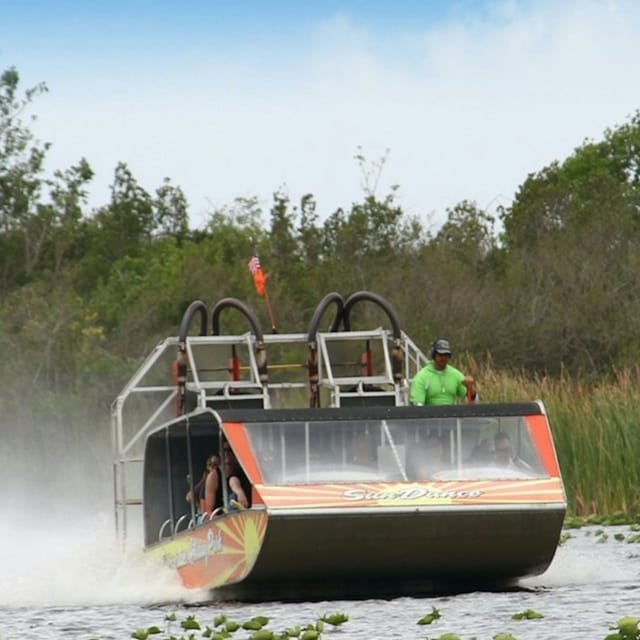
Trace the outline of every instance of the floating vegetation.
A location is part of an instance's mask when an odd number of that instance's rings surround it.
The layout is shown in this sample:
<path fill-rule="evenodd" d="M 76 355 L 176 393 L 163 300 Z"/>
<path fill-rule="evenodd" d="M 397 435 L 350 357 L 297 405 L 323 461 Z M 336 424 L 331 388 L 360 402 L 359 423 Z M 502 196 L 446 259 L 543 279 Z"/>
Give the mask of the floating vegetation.
<path fill-rule="evenodd" d="M 427 625 L 431 624 L 435 620 L 441 618 L 441 615 L 438 609 L 432 606 L 432 611 L 421 618 L 417 623 L 419 625 Z"/>
<path fill-rule="evenodd" d="M 268 624 L 270 618 L 262 616 L 258 616 L 250 619 L 243 623 L 242 624 L 242 628 L 246 630 L 251 630 L 255 631 L 261 629 Z"/>
<path fill-rule="evenodd" d="M 181 627 L 186 630 L 200 630 L 201 628 L 200 624 L 196 620 L 194 615 L 189 616 L 183 621 L 180 624 Z"/>
<path fill-rule="evenodd" d="M 145 629 L 139 629 L 135 631 L 130 636 L 136 640 L 146 640 L 149 636 L 161 633 L 161 630 L 156 626 L 152 626 Z"/>
<path fill-rule="evenodd" d="M 323 640 L 323 634 L 326 624 L 330 632 L 336 631 L 340 626 L 350 620 L 346 613 L 335 612 L 330 614 L 326 613 L 314 623 L 296 625 L 277 631 L 266 628 L 271 619 L 265 616 L 255 616 L 244 622 L 233 621 L 223 614 L 218 614 L 213 618 L 212 626 L 203 625 L 191 615 L 179 622 L 179 626 L 184 632 L 181 636 L 172 631 L 178 617 L 173 613 L 166 616 L 164 633 L 158 626 L 137 629 L 130 634 L 134 640 L 148 640 L 152 637 L 162 640 L 249 640 L 288 640 L 294 638 L 298 640 Z M 626 616 L 619 619 L 615 625 L 608 627 L 612 632 L 605 636 L 603 640 L 640 640 L 639 617 Z M 532 620 L 544 618 L 542 614 L 531 609 L 512 614 L 513 620 Z M 417 625 L 429 625 L 442 617 L 438 609 L 432 606 L 432 611 L 418 620 Z M 464 640 L 454 632 L 446 632 L 440 635 L 427 638 L 425 640 Z M 500 632 L 492 636 L 493 640 L 518 640 L 509 632 Z M 102 640 L 95 637 L 87 640 Z M 474 637 L 467 640 L 478 640 Z"/>
<path fill-rule="evenodd" d="M 326 614 L 320 619 L 324 622 L 335 627 L 340 625 L 349 620 L 349 616 L 343 613 L 334 613 L 332 614 Z"/>
<path fill-rule="evenodd" d="M 527 609 L 522 612 L 512 614 L 512 619 L 517 620 L 528 619 L 526 620 L 535 619 L 540 619 L 545 617 L 541 614 L 531 609 Z"/>
<path fill-rule="evenodd" d="M 232 620 L 222 613 L 214 616 L 212 626 L 202 626 L 192 615 L 187 617 L 179 623 L 180 628 L 187 632 L 187 635 L 177 636 L 172 631 L 172 626 L 177 620 L 177 616 L 173 613 L 165 617 L 166 627 L 165 631 L 166 635 L 158 640 L 196 640 L 197 636 L 193 631 L 202 631 L 199 637 L 211 640 L 226 640 L 233 637 L 245 640 L 286 640 L 294 637 L 300 640 L 321 640 L 325 625 L 336 628 L 348 621 L 350 617 L 344 613 L 337 612 L 325 614 L 314 623 L 303 625 L 294 625 L 280 631 L 275 631 L 267 628 L 271 618 L 264 616 L 255 616 L 243 622 Z M 147 640 L 151 636 L 161 634 L 162 630 L 156 626 L 152 626 L 145 629 L 138 629 L 130 636 L 136 640 Z M 232 635 L 239 630 L 239 635 Z M 98 638 L 93 638 L 89 640 L 101 640 Z"/>
<path fill-rule="evenodd" d="M 638 628 L 638 625 L 640 621 L 638 618 L 630 616 L 625 616 L 617 621 L 616 625 L 609 628 L 616 630 L 615 632 L 606 636 L 604 640 L 637 640 L 640 636 L 640 632 Z"/>
<path fill-rule="evenodd" d="M 621 531 L 611 533 L 600 527 L 593 529 L 593 522 L 584 522 L 585 518 L 580 518 L 581 522 L 579 525 L 576 518 L 570 518 L 564 525 L 565 529 L 575 529 L 585 527 L 584 535 L 588 537 L 593 536 L 597 538 L 596 543 L 604 543 L 608 541 L 610 537 L 619 542 L 625 542 L 628 544 L 636 544 L 640 543 L 640 525 L 637 524 L 629 525 L 627 532 Z M 563 530 L 559 539 L 560 546 L 576 536 L 569 531 Z"/>
<path fill-rule="evenodd" d="M 574 535 L 568 532 L 562 532 L 558 544 L 561 545 L 568 541 L 569 540 L 575 537 Z"/>

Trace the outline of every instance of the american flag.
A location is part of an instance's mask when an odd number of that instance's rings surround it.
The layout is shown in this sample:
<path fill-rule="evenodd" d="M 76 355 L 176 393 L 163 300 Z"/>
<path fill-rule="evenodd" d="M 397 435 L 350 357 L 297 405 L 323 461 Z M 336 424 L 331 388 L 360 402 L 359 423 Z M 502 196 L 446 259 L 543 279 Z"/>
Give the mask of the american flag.
<path fill-rule="evenodd" d="M 257 255 L 253 255 L 250 259 L 248 263 L 249 271 L 250 269 L 251 274 L 254 275 L 260 270 L 261 270 L 261 267 L 259 259 Z"/>

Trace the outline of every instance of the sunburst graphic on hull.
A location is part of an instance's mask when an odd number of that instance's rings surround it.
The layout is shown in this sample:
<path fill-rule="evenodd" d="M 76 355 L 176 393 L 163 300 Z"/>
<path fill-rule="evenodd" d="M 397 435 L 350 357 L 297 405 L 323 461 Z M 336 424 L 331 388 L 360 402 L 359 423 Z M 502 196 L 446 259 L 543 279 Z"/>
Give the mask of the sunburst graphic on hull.
<path fill-rule="evenodd" d="M 178 572 L 184 585 L 190 588 L 213 588 L 241 581 L 249 574 L 258 556 L 267 527 L 267 515 L 264 509 L 255 510 L 251 509 L 227 514 L 212 520 L 192 530 L 181 533 L 173 539 L 165 541 L 154 548 L 151 552 L 162 555 L 166 563 L 175 568 Z"/>

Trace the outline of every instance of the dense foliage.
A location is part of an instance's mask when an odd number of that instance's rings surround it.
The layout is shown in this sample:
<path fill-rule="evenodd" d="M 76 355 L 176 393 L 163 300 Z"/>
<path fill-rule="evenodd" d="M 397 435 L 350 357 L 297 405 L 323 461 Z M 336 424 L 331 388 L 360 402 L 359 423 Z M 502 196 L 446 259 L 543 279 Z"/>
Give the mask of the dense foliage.
<path fill-rule="evenodd" d="M 432 231 L 420 216 L 408 216 L 396 202 L 395 190 L 380 198 L 367 178 L 361 202 L 321 215 L 311 193 L 292 203 L 285 193 L 277 192 L 267 212 L 256 199 L 240 199 L 211 213 L 205 228 L 190 228 L 185 194 L 167 178 L 152 194 L 140 185 L 124 161 L 115 168 L 110 201 L 89 211 L 86 190 L 94 174 L 86 158 L 48 178 L 43 167 L 49 145 L 35 140 L 27 124 L 33 100 L 47 88 L 44 84 L 21 93 L 17 70 L 9 67 L 0 77 L 0 353 L 0 409 L 5 416 L 51 410 L 63 420 L 74 401 L 103 412 L 139 361 L 160 338 L 176 332 L 185 307 L 197 297 L 209 303 L 228 295 L 248 301 L 266 318 L 263 301 L 255 295 L 246 264 L 253 241 L 269 278 L 269 294 L 280 331 L 297 331 L 306 326 L 318 301 L 329 291 L 373 290 L 392 301 L 409 333 L 419 344 L 428 345 L 436 336 L 447 335 L 458 349 L 484 365 L 536 379 L 563 376 L 586 383 L 614 377 L 637 362 L 640 316 L 640 112 L 596 142 L 585 141 L 570 157 L 527 176 L 510 205 L 500 210 L 498 220 L 468 200 L 448 210 L 445 225 Z M 365 177 L 382 169 L 382 163 L 369 169 L 359 155 Z M 44 390 L 25 407 L 24 398 L 35 389 Z"/>

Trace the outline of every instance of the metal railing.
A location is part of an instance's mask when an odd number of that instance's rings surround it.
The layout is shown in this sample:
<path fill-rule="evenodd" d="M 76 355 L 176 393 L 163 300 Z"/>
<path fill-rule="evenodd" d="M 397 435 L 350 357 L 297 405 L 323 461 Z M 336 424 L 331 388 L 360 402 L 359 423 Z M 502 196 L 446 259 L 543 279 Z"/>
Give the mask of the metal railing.
<path fill-rule="evenodd" d="M 182 343 L 177 337 L 168 338 L 157 345 L 125 386 L 112 405 L 111 414 L 113 456 L 113 481 L 116 528 L 122 543 L 127 540 L 127 512 L 132 507 L 139 507 L 143 504 L 141 488 L 136 492 L 129 487 L 133 465 L 142 463 L 145 439 L 148 435 L 176 416 L 176 406 L 185 399 L 179 397 L 180 389 L 171 371 L 179 350 L 186 355 L 187 378 L 184 389 L 188 410 L 207 407 L 216 408 L 232 401 L 238 408 L 253 401 L 267 410 L 273 406 L 273 397 L 288 394 L 288 399 L 300 406 L 307 406 L 308 398 L 304 391 L 309 385 L 306 357 L 309 349 L 308 334 L 264 334 L 263 339 L 267 362 L 261 372 L 256 356 L 256 340 L 251 332 L 237 335 L 209 336 L 187 336 Z M 329 407 L 340 407 L 350 399 L 375 402 L 383 400 L 395 406 L 407 406 L 410 380 L 428 359 L 403 331 L 398 341 L 389 330 L 379 328 L 364 331 L 336 331 L 316 334 L 314 347 L 317 351 L 318 388 L 325 391 Z M 344 347 L 353 355 L 363 343 L 376 354 L 375 372 L 362 373 L 359 359 L 343 362 L 334 354 Z M 241 351 L 243 360 L 240 379 L 230 379 L 231 371 L 227 358 L 229 349 Z M 282 353 L 295 353 L 297 359 L 286 361 L 273 357 Z M 401 371 L 399 376 L 395 359 L 400 349 Z"/>

